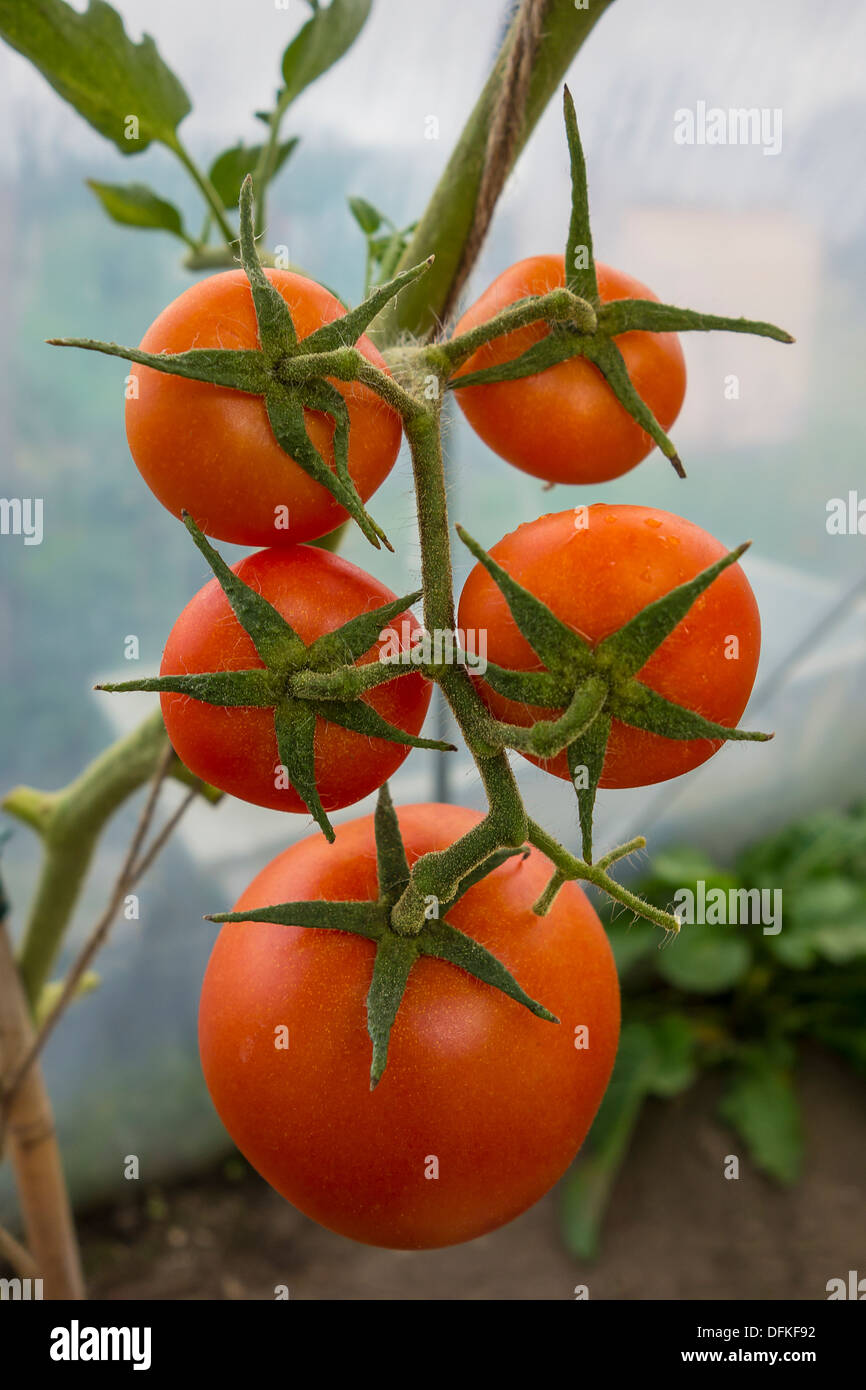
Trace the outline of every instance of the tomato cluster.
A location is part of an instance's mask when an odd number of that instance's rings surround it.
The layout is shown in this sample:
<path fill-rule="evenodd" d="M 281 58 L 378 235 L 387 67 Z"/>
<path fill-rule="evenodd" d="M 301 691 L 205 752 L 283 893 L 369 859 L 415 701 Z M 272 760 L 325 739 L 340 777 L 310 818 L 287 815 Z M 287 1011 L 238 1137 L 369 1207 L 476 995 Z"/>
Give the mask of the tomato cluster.
<path fill-rule="evenodd" d="M 612 956 L 599 920 L 576 882 L 565 883 L 543 915 L 539 907 L 552 869 L 536 848 L 501 862 L 447 904 L 448 946 L 420 950 L 390 1023 L 390 1061 L 375 1092 L 370 1092 L 366 1038 L 381 943 L 363 913 L 391 911 L 377 862 L 378 830 L 369 816 L 293 846 L 268 865 L 241 896 L 211 955 L 202 991 L 199 1029 L 203 1069 L 215 1106 L 240 1149 L 279 1192 L 321 1223 L 356 1240 L 414 1250 L 471 1239 L 516 1216 L 557 1182 L 583 1141 L 611 1075 L 619 1031 L 619 993 Z M 166 645 L 158 687 L 169 740 L 184 763 L 202 779 L 243 800 L 294 812 L 331 810 L 353 804 L 387 781 L 420 733 L 433 687 L 416 668 L 356 689 L 365 717 L 336 704 L 349 677 L 377 663 L 385 635 L 365 627 L 365 615 L 392 614 L 388 641 L 410 646 L 419 622 L 384 586 L 355 566 L 310 544 L 347 517 L 337 498 L 276 436 L 271 402 L 261 395 L 137 363 L 128 395 L 127 430 L 132 456 L 155 495 L 176 515 L 187 514 L 216 575 L 181 612 Z M 500 541 L 467 578 L 459 605 L 459 629 L 485 633 L 490 661 L 512 678 L 546 669 L 494 575 L 503 575 L 591 651 L 726 556 L 720 543 L 686 520 L 651 508 L 595 504 L 530 520 Z M 552 483 L 597 483 L 637 465 L 654 445 L 591 360 L 578 354 L 538 372 L 459 386 L 462 377 L 512 364 L 553 330 L 537 321 L 490 339 L 459 361 L 453 379 L 461 407 L 481 438 L 513 465 Z M 733 557 L 635 673 L 644 689 L 686 708 L 718 731 L 735 726 L 749 696 L 758 660 L 760 622 L 751 589 Z M 365 501 L 392 469 L 401 440 L 401 415 L 360 380 L 338 379 L 301 399 L 306 436 L 328 468 Z M 146 354 L 256 353 L 260 306 L 248 271 L 217 275 L 181 295 L 150 327 L 141 347 Z M 629 788 L 680 775 L 715 753 L 719 739 L 662 736 L 611 718 L 598 784 Z M 679 339 L 671 332 L 625 331 L 613 340 L 635 387 L 663 429 L 676 418 L 686 387 Z M 538 255 L 502 274 L 457 325 L 455 340 L 517 303 L 566 285 L 563 257 Z M 443 852 L 482 823 L 477 813 L 443 805 L 404 807 L 398 815 L 407 871 L 421 856 Z M 296 274 L 268 269 L 262 282 L 288 307 L 299 343 L 338 323 L 346 311 L 324 288 Z M 473 688 L 490 715 L 519 732 L 565 712 L 508 696 L 478 672 Z M 302 783 L 275 778 L 310 688 L 325 692 L 312 706 L 311 760 Z M 656 300 L 646 287 L 620 272 L 597 266 L 598 304 Z M 520 989 L 452 968 L 454 940 L 461 962 L 479 952 Z M 265 548 L 227 569 L 201 534 Z M 340 903 L 362 924 L 345 930 L 319 930 L 319 905 Z M 556 777 L 572 776 L 565 751 L 532 759 Z M 386 373 L 386 363 L 367 338 L 352 338 L 364 360 Z M 238 692 L 249 687 L 262 697 L 248 707 Z"/>

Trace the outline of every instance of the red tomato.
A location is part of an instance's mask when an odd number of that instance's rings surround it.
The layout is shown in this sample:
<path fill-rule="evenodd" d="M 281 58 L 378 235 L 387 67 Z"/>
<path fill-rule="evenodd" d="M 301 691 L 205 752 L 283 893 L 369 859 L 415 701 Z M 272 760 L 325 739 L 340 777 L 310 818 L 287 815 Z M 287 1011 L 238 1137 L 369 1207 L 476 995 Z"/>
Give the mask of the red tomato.
<path fill-rule="evenodd" d="M 414 967 L 391 1034 L 388 1064 L 375 1092 L 369 1089 L 371 1050 L 364 1009 L 376 951 L 373 943 L 349 933 L 255 923 L 225 924 L 208 963 L 200 1003 L 199 1038 L 204 1075 L 216 1109 L 238 1147 L 268 1182 L 298 1208 L 329 1229 L 370 1244 L 405 1249 L 433 1248 L 472 1239 L 513 1219 L 542 1196 L 566 1170 L 584 1138 L 609 1080 L 618 1041 L 619 993 L 612 953 L 598 918 L 577 884 L 565 885 L 548 916 L 537 919 L 530 910 L 550 876 L 551 864 L 534 849 L 525 860 L 514 858 L 469 890 L 447 918 L 498 956 L 530 995 L 554 1011 L 561 1023 L 543 1021 L 501 992 L 436 959 L 422 958 Z M 378 898 L 372 816 L 338 826 L 334 846 L 314 836 L 275 857 L 242 895 L 236 911 L 290 900 Z M 423 853 L 445 848 L 481 820 L 474 810 L 434 804 L 401 808 L 399 819 L 410 863 Z M 288 1028 L 288 1048 L 274 1046 L 281 1028 Z"/>
<path fill-rule="evenodd" d="M 522 525 L 488 552 L 514 579 L 548 605 L 560 619 L 594 645 L 624 625 L 644 607 L 721 558 L 727 551 L 718 541 L 690 521 L 658 509 L 628 505 L 597 504 L 586 509 L 588 528 L 576 528 L 582 508 L 549 515 Z M 638 673 L 638 679 L 665 697 L 725 727 L 735 727 L 745 708 L 754 682 L 760 650 L 760 618 L 752 590 L 739 564 L 722 572 Z M 636 787 L 674 778 L 707 760 L 722 745 L 712 740 L 673 740 L 614 722 L 600 782 L 603 787 Z M 459 629 L 486 630 L 488 660 L 511 669 L 544 669 L 541 662 L 521 635 L 497 586 L 479 563 L 468 576 L 459 605 Z M 554 719 L 561 711 L 539 709 L 507 700 L 479 681 L 482 697 L 496 716 L 525 727 L 540 718 Z M 569 781 L 565 752 L 550 761 L 531 760 Z M 729 657 L 732 637 L 737 639 L 737 657 Z"/>
<path fill-rule="evenodd" d="M 175 751 L 189 769 L 213 785 L 241 799 L 277 809 L 302 812 L 305 805 L 293 788 L 277 788 L 274 781 L 279 760 L 272 710 L 213 706 L 180 694 L 165 693 L 160 696 L 166 728 Z M 232 569 L 246 584 L 263 594 L 307 644 L 363 612 L 381 606 L 396 597 L 390 590 L 349 561 L 315 547 L 302 546 L 260 551 L 241 560 Z M 168 638 L 161 668 L 161 675 L 248 669 L 263 666 L 251 640 L 236 618 L 215 578 L 199 591 L 181 613 Z M 315 738 L 315 765 L 318 789 L 325 811 L 350 805 L 379 787 L 404 760 L 409 747 L 363 735 L 317 718 Z M 430 701 L 431 685 L 415 670 L 373 690 L 364 697 L 386 720 L 412 734 L 419 733 Z M 404 622 L 412 634 L 419 625 L 411 613 L 404 613 L 388 626 L 402 639 Z M 377 642 L 358 664 L 376 659 L 382 642 Z"/>
<path fill-rule="evenodd" d="M 455 394 L 472 428 L 493 451 L 525 472 L 554 483 L 595 483 L 615 478 L 630 470 L 656 446 L 618 401 L 599 370 L 583 358 L 572 358 L 531 376 L 512 381 L 467 387 Z M 630 330 L 615 339 L 637 391 L 666 431 L 675 420 L 684 399 L 686 380 L 685 362 L 677 335 Z M 489 319 L 520 298 L 544 294 L 565 284 L 564 259 L 562 255 L 540 255 L 518 262 L 498 277 L 457 323 L 455 336 Z M 539 322 L 497 338 L 476 351 L 462 367 L 458 376 L 511 361 L 547 334 L 547 327 Z M 601 302 L 627 298 L 656 300 L 656 296 L 638 280 L 605 265 L 596 264 Z"/>
<path fill-rule="evenodd" d="M 312 480 L 281 448 L 272 432 L 263 398 L 207 383 L 164 374 L 152 368 L 132 365 L 129 373 L 138 390 L 126 400 L 127 439 L 135 462 L 154 495 L 177 517 L 185 507 L 207 535 L 246 545 L 286 544 L 324 536 L 347 516 L 327 489 Z M 188 288 L 159 315 L 142 339 L 141 349 L 150 353 L 179 352 L 194 348 L 254 349 L 259 345 L 252 295 L 243 270 L 216 274 Z M 334 381 L 349 411 L 349 470 L 362 501 L 371 496 L 391 470 L 399 450 L 402 426 L 399 416 L 365 385 Z M 286 270 L 265 271 L 288 304 L 299 340 L 346 312 L 331 293 L 314 281 Z M 324 414 L 307 409 L 305 416 L 309 437 L 333 471 L 333 421 Z M 364 335 L 357 349 L 385 371 L 384 358 Z M 288 526 L 284 526 L 280 508 L 288 508 Z"/>

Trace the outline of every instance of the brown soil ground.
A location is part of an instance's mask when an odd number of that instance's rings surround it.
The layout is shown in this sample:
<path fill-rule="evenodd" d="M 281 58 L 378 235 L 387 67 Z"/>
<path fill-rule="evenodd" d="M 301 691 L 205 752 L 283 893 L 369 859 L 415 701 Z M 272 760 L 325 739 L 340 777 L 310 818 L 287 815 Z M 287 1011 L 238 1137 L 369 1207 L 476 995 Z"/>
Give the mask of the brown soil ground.
<path fill-rule="evenodd" d="M 504 1229 L 464 1246 L 426 1253 L 389 1252 L 351 1243 L 316 1226 L 284 1202 L 236 1158 L 215 1173 L 85 1216 L 80 1227 L 91 1298 L 124 1300 L 273 1299 L 275 1285 L 287 1284 L 292 1298 L 335 1300 L 554 1300 L 574 1298 L 575 1285 L 587 1284 L 591 1299 L 824 1299 L 827 1280 L 857 1268 L 866 1275 L 866 1110 L 863 1084 L 829 1057 L 812 1053 L 803 1064 L 799 1087 L 808 1125 L 806 1166 L 801 1183 L 788 1191 L 766 1181 L 742 1158 L 738 1182 L 721 1177 L 724 1155 L 743 1150 L 715 1117 L 717 1091 L 706 1081 L 679 1101 L 648 1106 L 613 1196 L 600 1257 L 593 1265 L 576 1263 L 563 1248 L 558 1233 L 555 1193 Z"/>

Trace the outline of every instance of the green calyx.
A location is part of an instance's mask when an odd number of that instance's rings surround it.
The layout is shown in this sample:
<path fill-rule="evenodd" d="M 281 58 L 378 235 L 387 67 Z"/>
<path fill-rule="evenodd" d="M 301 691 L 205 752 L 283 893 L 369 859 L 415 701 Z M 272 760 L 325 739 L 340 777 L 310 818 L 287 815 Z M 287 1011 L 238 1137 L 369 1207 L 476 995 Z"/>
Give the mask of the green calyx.
<path fill-rule="evenodd" d="M 503 746 L 546 760 L 565 752 L 578 803 L 584 862 L 592 865 L 592 830 L 594 806 L 613 720 L 675 740 L 767 741 L 773 735 L 725 727 L 665 698 L 637 679 L 639 671 L 688 613 L 697 599 L 725 569 L 737 562 L 749 546 L 747 542 L 640 611 L 634 618 L 594 647 L 560 620 L 543 602 L 518 583 L 460 526 L 457 532 L 477 561 L 486 569 L 505 598 L 518 629 L 546 669 L 541 671 L 513 671 L 488 662 L 483 679 L 492 690 L 513 701 L 564 712 L 525 728 L 496 721 L 495 732 Z"/>
<path fill-rule="evenodd" d="M 680 477 L 686 476 L 675 447 L 634 386 L 615 338 L 628 331 L 669 332 L 721 330 L 763 336 L 785 344 L 795 341 L 789 333 L 767 322 L 705 314 L 649 300 L 618 300 L 603 304 L 600 298 L 590 224 L 585 162 L 571 94 L 564 88 L 564 114 L 571 169 L 572 205 L 565 254 L 565 287 L 516 303 L 492 320 L 442 345 L 452 372 L 485 343 L 532 322 L 546 322 L 549 333 L 513 359 L 489 368 L 451 377 L 447 388 L 456 390 L 532 376 L 568 359 L 582 356 L 601 372 L 619 402 L 666 456 Z"/>
<path fill-rule="evenodd" d="M 390 376 L 375 366 L 355 345 L 388 301 L 428 269 L 433 257 L 376 288 L 359 306 L 299 341 L 288 305 L 264 272 L 257 250 L 253 226 L 253 181 L 248 174 L 240 190 L 240 259 L 251 288 L 260 344 L 257 349 L 194 348 L 184 352 L 155 354 L 90 339 L 48 339 L 52 345 L 78 347 L 125 359 L 163 372 L 263 397 L 274 436 L 286 455 L 337 500 L 374 546 L 392 548 L 383 531 L 367 513 L 348 470 L 349 414 L 345 398 L 332 381 L 362 381 L 397 411 L 412 408 Z M 324 459 L 308 435 L 306 411 L 321 412 L 333 421 L 334 470 Z"/>
<path fill-rule="evenodd" d="M 306 645 L 292 627 L 262 595 L 247 585 L 228 567 L 188 514 L 184 514 L 185 525 L 223 590 L 239 623 L 252 641 L 263 666 L 259 668 L 171 675 L 97 686 L 110 693 L 136 691 L 179 693 L 215 706 L 272 709 L 279 757 L 291 784 L 330 842 L 335 834 L 319 798 L 315 776 L 315 722 L 319 718 L 373 738 L 438 751 L 455 751 L 451 744 L 415 736 L 386 721 L 363 697 L 366 692 L 412 671 L 412 665 L 376 661 L 357 666 L 353 664 L 371 649 L 383 629 L 420 598 L 420 593 L 409 594 L 361 615 Z"/>
<path fill-rule="evenodd" d="M 449 912 L 470 887 L 510 857 L 525 852 L 519 849 L 499 850 L 480 867 L 467 874 L 448 903 L 430 903 L 430 914 L 416 934 L 409 936 L 397 933 L 391 924 L 391 911 L 409 882 L 411 873 L 387 783 L 381 787 L 374 820 L 379 894 L 377 901 L 310 901 L 279 904 L 254 910 L 209 915 L 206 920 L 222 923 L 262 922 L 341 931 L 357 934 L 376 943 L 375 963 L 366 1003 L 368 1032 L 372 1043 L 371 1089 L 375 1089 L 385 1070 L 391 1033 L 412 967 L 424 955 L 444 960 L 507 995 L 542 1019 L 558 1023 L 554 1015 L 527 995 L 504 965 L 483 946 L 444 920 Z"/>

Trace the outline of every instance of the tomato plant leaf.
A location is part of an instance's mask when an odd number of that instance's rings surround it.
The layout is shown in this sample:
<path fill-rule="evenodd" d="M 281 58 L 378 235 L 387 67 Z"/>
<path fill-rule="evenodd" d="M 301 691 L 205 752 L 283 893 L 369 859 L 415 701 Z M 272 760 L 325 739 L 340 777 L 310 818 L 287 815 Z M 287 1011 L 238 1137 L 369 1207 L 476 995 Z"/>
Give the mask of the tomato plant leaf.
<path fill-rule="evenodd" d="M 78 348 L 124 359 L 166 374 L 202 381 L 251 394 L 262 395 L 267 388 L 268 380 L 260 352 L 253 350 L 238 350 L 214 348 L 192 349 L 175 354 L 165 353 L 152 354 L 139 349 L 88 339 L 53 338 L 45 340 L 50 345 Z"/>
<path fill-rule="evenodd" d="M 116 683 L 98 684 L 95 689 L 111 693 L 140 692 L 179 693 L 201 702 L 221 707 L 274 708 L 276 697 L 265 670 L 259 669 L 168 675 Z"/>
<path fill-rule="evenodd" d="M 571 213 L 565 255 L 566 286 L 596 308 L 600 301 L 593 251 L 588 199 L 586 166 L 572 97 L 566 85 L 563 96 L 565 127 L 570 159 L 571 185 Z"/>
<path fill-rule="evenodd" d="M 677 740 L 704 739 L 732 741 L 766 741 L 772 738 L 772 734 L 727 727 L 713 722 L 694 712 L 667 700 L 652 689 L 633 679 L 610 697 L 609 706 L 612 714 L 624 724 Z"/>
<path fill-rule="evenodd" d="M 309 85 L 336 63 L 353 44 L 369 15 L 372 0 L 332 0 L 327 8 L 315 7 L 315 12 L 283 52 L 281 66 L 284 88 L 280 95 L 280 105 L 283 110 Z"/>
<path fill-rule="evenodd" d="M 352 493 L 355 489 L 349 470 L 349 414 L 345 399 L 337 389 L 324 379 L 314 379 L 305 383 L 299 396 L 304 407 L 316 410 L 329 415 L 334 422 L 333 447 L 336 474 L 346 490 Z"/>
<path fill-rule="evenodd" d="M 742 935 L 742 929 L 732 925 L 727 926 L 695 923 L 685 926 L 679 935 L 658 953 L 657 968 L 658 974 L 671 985 L 688 992 L 710 995 L 726 992 L 743 978 L 750 966 L 753 953 L 750 944 Z"/>
<path fill-rule="evenodd" d="M 456 751 L 455 745 L 441 741 L 423 738 L 409 733 L 385 720 L 373 706 L 360 699 L 342 701 L 338 700 L 317 701 L 305 699 L 304 703 L 322 719 L 370 737 L 413 747 L 445 752 Z"/>
<path fill-rule="evenodd" d="M 443 920 L 428 921 L 418 939 L 421 954 L 436 957 L 460 968 L 482 982 L 490 985 L 527 1008 L 541 1019 L 559 1024 L 558 1019 L 541 1004 L 531 998 L 522 988 L 501 961 L 478 942 Z"/>
<path fill-rule="evenodd" d="M 185 231 L 181 214 L 175 206 L 157 195 L 146 184 L 134 183 L 124 185 L 105 183 L 88 178 L 87 185 L 95 194 L 111 219 L 120 224 L 146 229 L 166 230 L 189 245 L 194 244 Z"/>
<path fill-rule="evenodd" d="M 374 824 L 377 860 L 377 869 L 380 897 L 388 902 L 394 902 L 410 879 L 410 870 L 396 814 L 387 781 L 380 786 L 374 818 Z"/>
<path fill-rule="evenodd" d="M 547 708 L 561 707 L 569 697 L 569 692 L 564 688 L 562 680 L 546 671 L 513 671 L 487 661 L 482 678 L 493 690 L 511 700 Z"/>
<path fill-rule="evenodd" d="M 259 656 L 266 665 L 277 670 L 287 668 L 301 660 L 306 650 L 301 639 L 287 621 L 262 595 L 243 582 L 225 562 L 189 515 L 184 513 L 184 522 L 198 549 L 208 563 L 240 624 L 252 641 Z"/>
<path fill-rule="evenodd" d="M 592 664 L 591 650 L 584 639 L 560 620 L 544 603 L 514 580 L 459 524 L 456 528 L 460 538 L 474 557 L 489 573 L 505 598 L 515 623 L 541 661 L 555 674 L 588 670 Z"/>
<path fill-rule="evenodd" d="M 736 1131 L 744 1141 L 756 1166 L 782 1183 L 791 1184 L 799 1178 L 803 1157 L 803 1142 L 800 1112 L 790 1072 L 759 1053 L 753 1053 L 734 1074 L 719 1107 L 719 1113 Z"/>
<path fill-rule="evenodd" d="M 788 332 L 766 322 L 701 313 L 650 300 L 622 299 L 603 304 L 598 311 L 598 324 L 610 337 L 634 330 L 654 332 L 711 331 L 728 331 L 766 337 L 784 343 L 793 343 L 794 339 Z"/>
<path fill-rule="evenodd" d="M 253 220 L 253 191 L 252 178 L 247 174 L 242 183 L 239 202 L 241 262 L 251 288 L 261 348 L 269 362 L 281 356 L 298 341 L 289 307 L 279 290 L 269 280 L 262 266 L 257 252 Z"/>
<path fill-rule="evenodd" d="M 262 154 L 263 145 L 246 146 L 241 143 L 223 151 L 213 162 L 209 171 L 209 178 L 227 211 L 237 209 L 242 185 L 245 178 L 254 173 Z M 276 174 L 292 155 L 299 142 L 296 136 L 276 145 L 272 175 Z"/>
<path fill-rule="evenodd" d="M 652 1036 L 649 1028 L 642 1023 L 630 1022 L 623 1026 L 613 1073 L 582 1153 L 565 1178 L 561 1190 L 561 1213 L 563 1234 L 568 1248 L 577 1258 L 592 1259 L 597 1253 L 601 1226 L 617 1175 L 625 1158 L 647 1094 L 647 1073 L 652 1052 Z"/>
<path fill-rule="evenodd" d="M 576 335 L 566 331 L 561 330 L 550 333 L 514 358 L 502 363 L 450 378 L 447 389 L 453 390 L 519 379 L 537 374 L 562 361 L 575 357 L 581 353 L 585 335 Z"/>
<path fill-rule="evenodd" d="M 621 353 L 613 340 L 602 337 L 586 339 L 583 355 L 601 371 L 619 401 L 637 423 L 655 442 L 680 477 L 687 476 L 674 445 L 634 386 Z"/>
<path fill-rule="evenodd" d="M 398 294 L 407 285 L 415 281 L 427 271 L 434 261 L 432 256 L 427 260 L 411 267 L 372 291 L 356 308 L 317 329 L 304 340 L 305 351 L 314 352 L 332 351 L 342 347 L 355 344 L 388 302 Z"/>
<path fill-rule="evenodd" d="M 154 140 L 175 148 L 177 127 L 192 108 L 183 86 L 161 58 L 152 38 L 146 34 L 138 44 L 128 38 L 120 15 L 103 0 L 91 0 L 82 14 L 60 0 L 0 0 L 0 36 L 38 69 L 58 94 L 124 155 L 140 153 Z"/>
<path fill-rule="evenodd" d="M 385 915 L 378 904 L 368 901 L 345 901 L 313 900 L 272 905 L 256 909 L 206 915 L 205 920 L 221 924 L 258 922 L 318 929 L 330 929 L 344 931 L 378 941 L 386 929 Z"/>
<path fill-rule="evenodd" d="M 688 581 L 670 590 L 658 600 L 648 604 L 633 618 L 612 634 L 601 641 L 596 648 L 596 656 L 600 665 L 609 662 L 613 665 L 619 677 L 636 675 L 653 654 L 686 616 L 698 598 L 724 570 L 736 563 L 751 543 L 746 542 Z"/>
<path fill-rule="evenodd" d="M 569 773 L 577 796 L 579 819 L 581 829 L 583 858 L 588 864 L 592 863 L 594 806 L 611 729 L 611 718 L 607 711 L 599 714 L 582 734 L 568 745 L 566 750 Z"/>
<path fill-rule="evenodd" d="M 354 195 L 347 198 L 349 208 L 356 222 L 366 236 L 370 236 L 377 231 L 383 220 L 383 214 L 376 209 L 370 202 L 362 197 Z"/>
<path fill-rule="evenodd" d="M 388 549 L 393 549 L 382 531 L 365 510 L 354 486 L 350 490 L 328 466 L 308 436 L 302 403 L 289 391 L 271 386 L 265 398 L 270 425 L 283 451 L 314 480 L 326 488 L 357 523 L 365 536 L 378 549 L 384 541 Z"/>
<path fill-rule="evenodd" d="M 388 930 L 380 939 L 376 953 L 371 982 L 367 998 L 367 1028 L 373 1047 L 370 1078 L 370 1090 L 375 1089 L 382 1077 L 387 1061 L 390 1036 L 412 967 L 419 956 L 418 938 L 400 936 Z"/>
<path fill-rule="evenodd" d="M 335 833 L 321 803 L 315 779 L 315 740 L 316 718 L 314 711 L 300 702 L 286 700 L 276 705 L 274 717 L 275 731 L 280 762 L 286 770 L 290 784 L 301 798 L 328 841 L 332 843 L 335 838 Z"/>
<path fill-rule="evenodd" d="M 415 591 L 355 617 L 340 627 L 317 638 L 307 649 L 307 660 L 310 668 L 325 671 L 357 660 L 370 651 L 390 622 L 409 610 L 421 597 L 424 591 Z"/>

